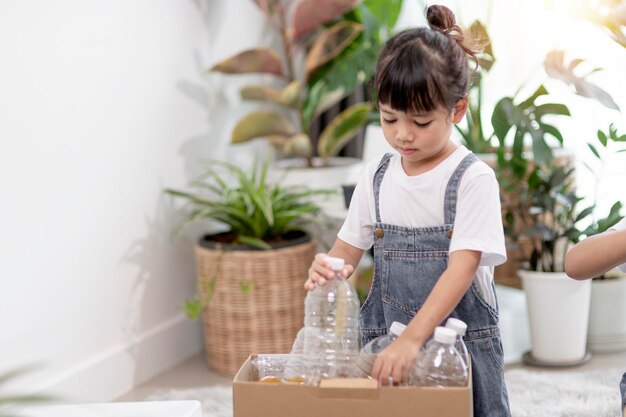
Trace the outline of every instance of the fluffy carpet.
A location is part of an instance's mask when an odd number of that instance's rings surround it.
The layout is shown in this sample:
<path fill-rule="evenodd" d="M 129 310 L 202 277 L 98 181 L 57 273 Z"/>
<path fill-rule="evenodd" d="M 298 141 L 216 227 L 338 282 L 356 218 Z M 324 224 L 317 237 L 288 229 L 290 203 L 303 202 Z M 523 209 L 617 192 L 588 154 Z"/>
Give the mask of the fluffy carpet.
<path fill-rule="evenodd" d="M 588 372 L 564 371 L 546 371 L 523 369 L 512 369 L 505 373 L 509 394 L 512 417 L 621 417 L 619 382 L 624 369 L 616 369 Z M 202 403 L 204 417 L 232 417 L 232 387 L 219 386 L 215 387 L 155 392 L 146 400 L 173 400 L 196 399 Z"/>

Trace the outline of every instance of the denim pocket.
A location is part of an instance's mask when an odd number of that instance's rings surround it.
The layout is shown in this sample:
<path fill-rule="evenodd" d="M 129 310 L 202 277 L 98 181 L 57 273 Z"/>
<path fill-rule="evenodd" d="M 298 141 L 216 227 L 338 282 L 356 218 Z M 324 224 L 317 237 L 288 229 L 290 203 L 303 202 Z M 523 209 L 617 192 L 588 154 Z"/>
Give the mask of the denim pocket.
<path fill-rule="evenodd" d="M 384 251 L 383 256 L 381 283 L 382 298 L 385 303 L 405 313 L 412 315 L 422 306 L 440 276 L 447 267 L 447 251 L 422 251 L 418 252 L 406 251 Z"/>
<path fill-rule="evenodd" d="M 495 368 L 498 373 L 503 372 L 503 351 L 499 336 L 495 337 L 487 337 L 466 341 L 468 348 L 471 352 L 473 362 L 477 362 L 475 366 L 487 368 L 492 368 L 495 364 Z M 473 344 L 474 350 L 469 346 Z M 483 362 L 487 360 L 487 364 Z"/>

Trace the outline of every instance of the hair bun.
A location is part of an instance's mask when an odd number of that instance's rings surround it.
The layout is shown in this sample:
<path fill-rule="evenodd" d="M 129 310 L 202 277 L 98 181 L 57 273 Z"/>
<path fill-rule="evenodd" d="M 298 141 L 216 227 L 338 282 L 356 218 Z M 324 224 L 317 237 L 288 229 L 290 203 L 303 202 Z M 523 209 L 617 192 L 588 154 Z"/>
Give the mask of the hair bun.
<path fill-rule="evenodd" d="M 456 28 L 456 20 L 454 15 L 452 11 L 448 8 L 442 5 L 430 5 L 427 10 L 426 15 L 428 23 L 431 29 L 436 30 L 443 32 L 447 34 L 452 30 Z"/>

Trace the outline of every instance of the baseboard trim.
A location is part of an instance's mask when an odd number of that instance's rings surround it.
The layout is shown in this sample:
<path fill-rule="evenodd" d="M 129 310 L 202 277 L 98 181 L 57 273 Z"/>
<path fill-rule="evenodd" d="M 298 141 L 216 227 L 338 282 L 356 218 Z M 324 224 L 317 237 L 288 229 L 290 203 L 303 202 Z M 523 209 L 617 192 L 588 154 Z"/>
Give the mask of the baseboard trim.
<path fill-rule="evenodd" d="M 191 320 L 180 314 L 144 332 L 132 340 L 114 347 L 76 364 L 76 365 L 47 379 L 37 391 L 51 394 L 64 403 L 77 402 L 102 402 L 111 401 L 136 387 L 147 380 L 198 353 L 203 349 L 201 324 Z"/>

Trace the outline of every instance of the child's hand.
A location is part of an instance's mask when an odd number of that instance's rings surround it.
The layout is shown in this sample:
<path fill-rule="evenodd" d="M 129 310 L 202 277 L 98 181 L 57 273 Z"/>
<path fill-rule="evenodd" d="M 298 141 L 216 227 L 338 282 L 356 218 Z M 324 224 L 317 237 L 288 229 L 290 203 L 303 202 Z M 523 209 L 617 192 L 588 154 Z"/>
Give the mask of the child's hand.
<path fill-rule="evenodd" d="M 329 265 L 326 261 L 327 254 L 323 253 L 317 253 L 308 272 L 308 278 L 304 285 L 307 290 L 311 290 L 315 289 L 317 285 L 325 285 L 328 279 L 334 278 L 335 272 L 330 269 Z M 345 278 L 351 275 L 354 269 L 352 265 L 346 264 L 342 273 Z"/>
<path fill-rule="evenodd" d="M 416 359 L 419 351 L 420 346 L 417 345 L 412 341 L 406 338 L 399 337 L 386 348 L 378 353 L 376 360 L 372 369 L 372 375 L 373 379 L 378 380 L 380 385 L 399 385 L 408 378 L 408 374 Z"/>

